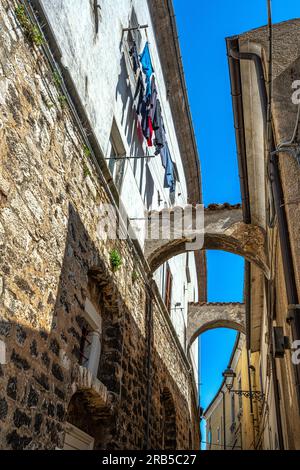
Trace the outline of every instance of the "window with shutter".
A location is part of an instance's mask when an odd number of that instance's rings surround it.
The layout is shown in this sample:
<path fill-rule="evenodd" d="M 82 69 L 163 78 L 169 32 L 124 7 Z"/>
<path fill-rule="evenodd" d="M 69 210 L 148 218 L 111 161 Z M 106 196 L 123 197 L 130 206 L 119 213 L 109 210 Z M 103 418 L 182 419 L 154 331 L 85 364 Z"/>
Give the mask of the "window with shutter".
<path fill-rule="evenodd" d="M 109 144 L 109 149 L 108 158 L 109 156 L 108 165 L 109 169 L 119 193 L 122 186 L 126 159 L 121 158 L 125 156 L 126 152 L 122 139 L 115 120 L 113 120 Z"/>
<path fill-rule="evenodd" d="M 84 316 L 81 327 L 81 335 L 79 357 L 79 364 L 84 367 L 90 370 L 93 376 L 97 377 L 98 370 L 101 350 L 101 342 L 102 320 L 98 312 L 90 300 L 86 297 Z"/>
<path fill-rule="evenodd" d="M 167 264 L 166 276 L 166 280 L 165 299 L 165 304 L 167 309 L 171 314 L 171 308 L 172 292 L 172 288 L 173 278 L 169 265 Z"/>

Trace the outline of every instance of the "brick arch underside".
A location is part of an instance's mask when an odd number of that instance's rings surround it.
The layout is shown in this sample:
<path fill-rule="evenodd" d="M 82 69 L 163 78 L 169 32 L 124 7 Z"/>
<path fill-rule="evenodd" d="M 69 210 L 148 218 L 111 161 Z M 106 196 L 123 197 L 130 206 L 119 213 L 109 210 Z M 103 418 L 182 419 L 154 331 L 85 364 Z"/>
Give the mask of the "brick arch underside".
<path fill-rule="evenodd" d="M 241 256 L 250 262 L 255 264 L 268 276 L 269 271 L 262 247 L 261 248 L 262 243 L 256 243 L 256 237 L 253 236 L 252 242 L 245 243 L 243 239 L 235 237 L 231 235 L 221 235 L 205 234 L 204 239 L 203 250 L 219 250 L 229 252 Z M 176 240 L 167 240 L 149 255 L 147 259 L 152 272 L 159 268 L 163 264 L 170 259 L 178 255 L 193 250 L 187 249 L 187 244 L 192 242 L 194 238 L 184 238 Z M 259 231 L 258 227 L 255 227 L 255 235 Z M 247 230 L 249 231 L 249 226 L 247 226 Z"/>
<path fill-rule="evenodd" d="M 192 221 L 189 227 L 185 229 L 184 233 L 179 239 L 175 235 L 178 231 L 178 227 L 183 227 L 185 223 L 184 213 L 179 211 L 175 208 L 168 211 L 164 210 L 158 213 L 149 213 L 148 216 L 151 223 L 151 230 L 149 235 L 152 235 L 152 228 L 158 239 L 147 238 L 145 242 L 145 256 L 153 272 L 171 258 L 188 251 L 209 250 L 220 250 L 230 252 L 234 254 L 242 256 L 250 262 L 256 264 L 269 278 L 269 270 L 265 247 L 265 230 L 259 226 L 251 224 L 246 224 L 243 220 L 243 215 L 241 207 L 237 206 L 232 206 L 228 208 L 226 204 L 215 209 L 205 209 L 204 214 L 204 222 L 202 228 L 198 226 L 197 217 L 198 212 L 195 208 L 192 212 Z M 165 227 L 165 219 L 169 222 L 168 239 L 164 239 Z M 198 235 L 199 241 L 203 240 L 203 245 L 195 242 L 193 246 L 189 245 L 196 240 Z"/>
<path fill-rule="evenodd" d="M 224 328 L 233 329 L 245 334 L 246 327 L 245 312 L 245 305 L 242 303 L 223 303 L 190 303 L 189 306 L 188 321 L 187 338 L 187 342 L 190 348 L 191 345 L 199 335 L 209 330 L 217 328 Z"/>
<path fill-rule="evenodd" d="M 235 330 L 242 333 L 245 333 L 245 328 L 241 324 L 228 320 L 224 319 L 222 320 L 216 320 L 209 322 L 206 323 L 200 327 L 198 329 L 191 338 L 190 343 L 190 345 L 202 334 L 210 330 L 220 328 L 225 328 Z"/>

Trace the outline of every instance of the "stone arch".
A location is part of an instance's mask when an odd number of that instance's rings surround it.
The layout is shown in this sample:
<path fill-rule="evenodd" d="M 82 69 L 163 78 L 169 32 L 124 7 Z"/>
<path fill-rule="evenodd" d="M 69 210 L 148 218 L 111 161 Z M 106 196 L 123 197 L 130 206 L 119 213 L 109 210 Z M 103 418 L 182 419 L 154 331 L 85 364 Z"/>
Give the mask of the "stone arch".
<path fill-rule="evenodd" d="M 66 415 L 66 423 L 70 424 L 92 437 L 94 440 L 94 448 L 99 450 L 106 449 L 112 438 L 112 415 L 110 411 L 110 408 L 107 403 L 100 402 L 98 393 L 92 388 L 86 388 L 86 383 L 84 388 L 78 387 L 76 391 L 72 396 L 69 402 Z"/>
<path fill-rule="evenodd" d="M 176 410 L 173 398 L 171 393 L 169 389 L 165 387 L 161 393 L 161 407 L 162 427 L 161 446 L 162 450 L 175 450 L 177 447 L 177 438 L 176 415 Z"/>
<path fill-rule="evenodd" d="M 234 329 L 243 333 L 245 333 L 246 326 L 245 323 L 245 304 L 241 303 L 208 303 L 203 302 L 199 303 L 190 303 L 188 313 L 187 342 L 189 348 L 191 345 L 198 336 L 208 330 L 216 328 L 225 328 Z"/>
<path fill-rule="evenodd" d="M 202 249 L 210 249 L 227 251 L 242 256 L 249 261 L 258 265 L 265 273 L 269 278 L 269 271 L 265 248 L 265 232 L 261 227 L 251 224 L 247 224 L 243 222 L 243 214 L 240 205 L 232 206 L 225 204 L 223 205 L 212 205 L 205 209 L 204 216 L 204 242 Z M 176 238 L 175 231 L 175 213 L 179 208 L 168 209 L 168 211 L 164 210 L 158 213 L 148 213 L 148 216 L 151 220 L 151 227 L 158 233 L 158 239 L 146 239 L 145 244 L 145 255 L 152 271 L 155 271 L 161 265 L 169 259 L 187 251 L 192 251 L 192 248 L 187 248 L 187 243 L 192 243 L 197 235 L 203 233 L 203 229 L 196 229 L 196 208 L 193 209 L 192 227 L 185 230 L 184 236 L 180 238 Z M 169 217 L 170 223 L 170 235 L 168 239 L 164 239 L 163 229 L 164 221 Z M 195 243 L 195 250 L 199 249 Z"/>

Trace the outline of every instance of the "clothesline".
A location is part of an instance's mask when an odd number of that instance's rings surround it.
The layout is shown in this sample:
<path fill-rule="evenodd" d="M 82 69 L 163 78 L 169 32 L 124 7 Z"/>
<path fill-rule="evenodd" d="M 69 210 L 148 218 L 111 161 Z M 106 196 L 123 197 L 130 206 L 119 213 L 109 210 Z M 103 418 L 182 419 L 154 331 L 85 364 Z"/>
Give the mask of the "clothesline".
<path fill-rule="evenodd" d="M 164 188 L 169 188 L 171 193 L 175 192 L 177 176 L 177 172 L 175 172 L 175 165 L 173 161 L 169 150 L 163 116 L 157 89 L 153 66 L 149 48 L 149 42 L 146 43 L 141 54 L 138 53 L 135 41 L 131 49 L 131 54 L 133 61 L 133 66 L 135 74 L 141 69 L 145 77 L 145 87 L 143 81 L 141 71 L 139 75 L 134 100 L 138 99 L 136 106 L 136 112 L 139 117 L 138 124 L 141 128 L 143 135 L 147 141 L 148 147 L 153 147 L 153 142 L 156 148 L 155 155 L 160 154 L 162 163 L 165 170 Z"/>
<path fill-rule="evenodd" d="M 165 127 L 167 127 L 167 133 L 170 138 L 171 133 L 170 130 L 169 121 L 166 117 L 166 112 L 165 114 L 164 106 L 161 106 L 164 120 Z M 154 71 L 157 70 L 154 58 L 151 51 L 151 48 L 149 48 L 149 52 L 152 64 L 154 65 Z M 161 98 L 163 95 L 161 92 L 159 81 L 157 79 L 156 83 L 156 86 L 158 90 L 158 94 Z M 176 155 L 176 153 L 174 148 L 173 139 L 171 139 L 170 142 L 172 152 L 170 152 L 174 155 Z M 151 44 L 148 37 L 147 29 L 144 29 L 145 33 L 146 41 L 149 45 Z M 180 180 L 176 182 L 179 183 L 181 194 L 185 194 L 185 191 L 184 191 Z"/>
<path fill-rule="evenodd" d="M 162 106 L 162 110 L 164 115 L 164 121 L 166 124 L 169 136 L 171 135 L 170 130 L 169 121 L 166 117 L 164 106 Z M 151 48 L 149 48 L 149 49 L 151 60 L 154 65 L 154 70 L 157 70 L 155 63 L 156 62 L 153 57 L 151 50 Z M 159 92 L 159 96 L 163 96 L 162 95 L 160 88 L 160 83 L 158 80 L 156 84 Z M 149 40 L 147 30 L 146 28 L 145 31 L 146 40 L 150 46 L 151 42 Z M 173 139 L 171 139 L 172 154 L 175 155 L 176 153 L 174 150 Z M 179 182 L 178 180 L 181 191 L 181 194 L 184 194 L 185 192 L 183 189 L 182 185 L 180 181 Z"/>

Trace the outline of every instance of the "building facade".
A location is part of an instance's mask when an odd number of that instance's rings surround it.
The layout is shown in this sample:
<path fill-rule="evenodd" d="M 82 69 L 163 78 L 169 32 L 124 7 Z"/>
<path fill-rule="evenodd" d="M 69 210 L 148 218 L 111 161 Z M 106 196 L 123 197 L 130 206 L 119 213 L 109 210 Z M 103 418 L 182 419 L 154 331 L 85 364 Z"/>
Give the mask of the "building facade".
<path fill-rule="evenodd" d="M 263 448 L 262 444 L 258 445 L 257 440 L 259 434 L 262 409 L 264 405 L 260 387 L 260 377 L 256 367 L 258 356 L 257 354 L 252 354 L 250 359 L 247 347 L 246 338 L 243 333 L 238 333 L 234 348 L 229 363 L 228 368 L 234 372 L 234 378 L 230 383 L 231 387 L 228 387 L 228 380 L 223 379 L 220 388 L 212 401 L 202 415 L 206 421 L 206 450 L 253 450 Z M 272 424 L 268 419 L 268 427 Z M 253 395 L 250 395 L 250 389 Z"/>
<path fill-rule="evenodd" d="M 259 227 L 264 241 L 260 261 L 246 256 L 245 283 L 245 323 L 236 323 L 235 327 L 247 335 L 242 351 L 246 350 L 250 360 L 243 362 L 241 376 L 252 399 L 253 407 L 245 418 L 244 402 L 248 404 L 251 399 L 243 400 L 242 431 L 242 448 L 247 449 L 300 450 L 299 351 L 300 330 L 299 325 L 299 297 L 300 293 L 299 264 L 299 186 L 300 178 L 299 155 L 299 85 L 300 69 L 299 44 L 300 20 L 296 19 L 290 21 L 261 28 L 227 39 L 227 46 L 242 198 L 244 227 Z M 220 427 L 220 393 L 206 412 L 212 435 L 216 437 L 216 426 Z M 245 440 L 243 426 L 249 427 L 253 421 L 253 436 Z M 252 392 L 254 385 L 259 393 L 259 401 Z M 258 244 L 254 236 L 251 242 Z"/>
<path fill-rule="evenodd" d="M 145 224 L 147 212 L 202 202 L 199 164 L 183 77 L 171 1 L 124 0 L 116 2 L 70 1 L 2 1 L 0 5 L 0 134 L 1 162 L 0 193 L 1 269 L 0 310 L 1 367 L 0 372 L 0 448 L 5 449 L 191 449 L 199 448 L 198 375 L 198 353 L 196 341 L 188 350 L 186 338 L 188 303 L 205 299 L 204 271 L 205 261 L 203 253 L 181 253 L 160 263 L 153 272 L 147 260 Z M 154 78 L 169 151 L 167 165 L 158 153 L 158 136 L 143 134 L 137 91 L 141 81 L 147 94 L 147 81 Z M 111 227 L 125 215 L 130 222 L 130 237 L 111 236 Z M 148 69 L 137 54 L 148 55 L 154 72 L 148 77 Z"/>

